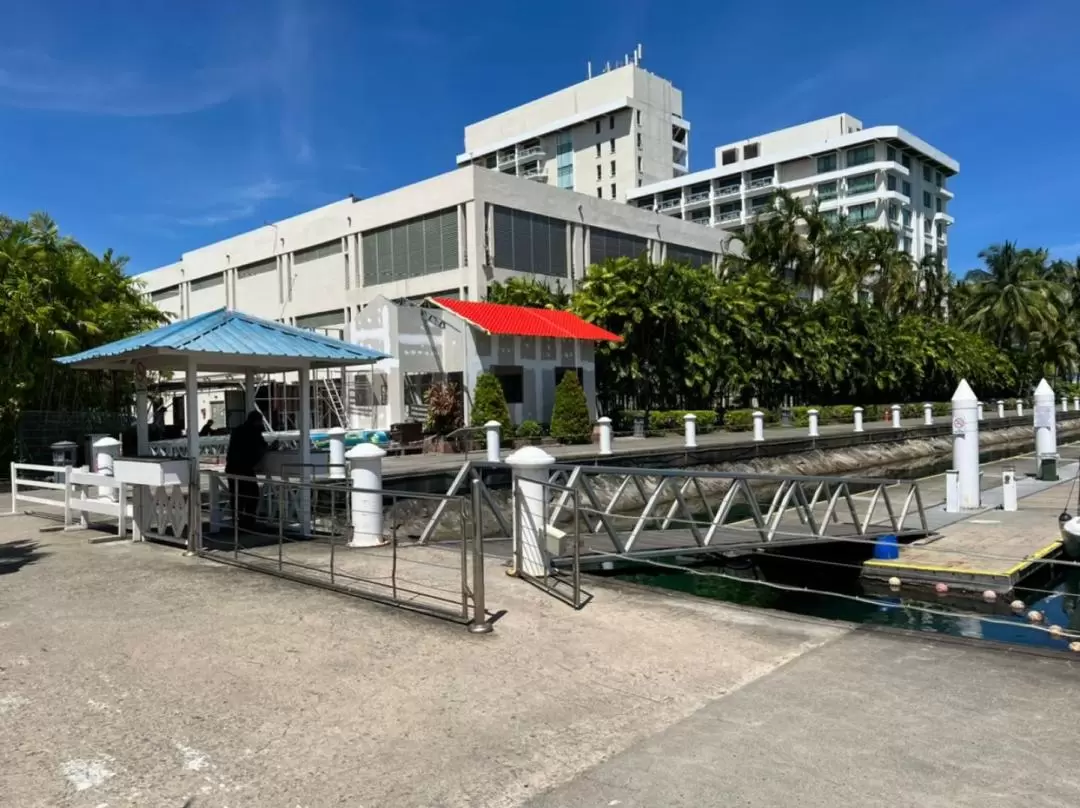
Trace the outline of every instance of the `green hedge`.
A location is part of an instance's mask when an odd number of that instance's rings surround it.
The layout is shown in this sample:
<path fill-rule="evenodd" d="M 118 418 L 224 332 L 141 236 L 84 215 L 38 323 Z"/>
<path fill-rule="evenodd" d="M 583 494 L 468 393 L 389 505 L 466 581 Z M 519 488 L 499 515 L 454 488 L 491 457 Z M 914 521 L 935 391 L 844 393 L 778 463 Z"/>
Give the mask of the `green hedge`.
<path fill-rule="evenodd" d="M 709 429 L 715 426 L 717 422 L 717 414 L 710 410 L 671 410 L 669 411 L 653 411 L 649 413 L 648 430 L 653 431 L 665 431 L 676 430 L 680 431 L 684 429 L 684 415 L 693 413 L 696 417 L 697 430 Z"/>

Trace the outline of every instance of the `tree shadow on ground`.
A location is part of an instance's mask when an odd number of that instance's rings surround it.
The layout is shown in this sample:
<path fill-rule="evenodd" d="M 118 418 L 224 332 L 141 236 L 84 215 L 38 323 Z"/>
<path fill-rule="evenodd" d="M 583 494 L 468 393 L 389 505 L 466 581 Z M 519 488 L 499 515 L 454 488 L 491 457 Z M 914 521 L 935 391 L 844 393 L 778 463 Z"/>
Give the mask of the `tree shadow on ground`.
<path fill-rule="evenodd" d="M 0 544 L 0 576 L 16 572 L 24 566 L 35 562 L 46 554 L 39 551 L 38 543 L 27 540 L 17 540 Z"/>

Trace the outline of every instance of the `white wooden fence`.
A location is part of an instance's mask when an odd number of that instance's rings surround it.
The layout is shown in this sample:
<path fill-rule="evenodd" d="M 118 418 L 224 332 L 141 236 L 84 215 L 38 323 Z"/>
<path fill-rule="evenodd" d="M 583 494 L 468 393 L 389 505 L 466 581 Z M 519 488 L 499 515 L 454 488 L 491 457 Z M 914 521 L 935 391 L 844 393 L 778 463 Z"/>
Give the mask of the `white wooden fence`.
<path fill-rule="evenodd" d="M 132 505 L 128 501 L 127 486 L 108 475 L 89 473 L 85 467 L 52 466 L 18 463 L 11 463 L 11 476 L 12 514 L 20 514 L 20 504 L 57 509 L 62 512 L 65 529 L 78 529 L 88 526 L 88 513 L 117 519 L 117 535 L 122 537 L 128 533 L 132 515 Z M 51 479 L 35 479 L 24 475 L 28 473 L 51 475 Z M 49 497 L 41 494 L 46 491 L 61 491 L 62 497 Z M 106 495 L 101 495 L 102 489 L 106 489 Z"/>

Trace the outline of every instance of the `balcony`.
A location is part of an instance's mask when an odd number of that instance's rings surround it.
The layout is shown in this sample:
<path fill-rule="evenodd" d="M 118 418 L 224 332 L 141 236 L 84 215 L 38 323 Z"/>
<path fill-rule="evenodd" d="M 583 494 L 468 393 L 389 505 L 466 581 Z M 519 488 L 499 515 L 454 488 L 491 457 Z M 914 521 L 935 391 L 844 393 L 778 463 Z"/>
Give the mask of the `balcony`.
<path fill-rule="evenodd" d="M 534 169 L 523 173 L 519 176 L 523 178 L 539 182 L 548 182 L 548 177 L 547 173 L 539 169 Z"/>
<path fill-rule="evenodd" d="M 728 185 L 721 187 L 716 190 L 716 198 L 722 198 L 730 196 L 737 195 L 741 192 L 741 185 L 737 184 L 732 185 Z"/>
<path fill-rule="evenodd" d="M 497 155 L 497 165 L 500 169 L 507 166 L 513 166 L 517 161 L 517 156 L 513 153 L 505 153 Z"/>
<path fill-rule="evenodd" d="M 704 204 L 708 204 L 710 201 L 710 192 L 707 190 L 688 195 L 686 199 L 686 207 L 697 206 Z"/>
<path fill-rule="evenodd" d="M 516 158 L 518 160 L 523 160 L 533 158 L 540 158 L 546 156 L 546 152 L 542 145 L 533 145 L 518 152 Z"/>
<path fill-rule="evenodd" d="M 670 199 L 666 200 L 662 200 L 658 206 L 658 210 L 662 212 L 675 209 L 681 207 L 681 199 Z"/>
<path fill-rule="evenodd" d="M 936 212 L 933 217 L 933 221 L 937 222 L 939 221 L 944 222 L 949 225 L 953 225 L 955 221 L 952 216 L 944 212 Z"/>
<path fill-rule="evenodd" d="M 738 210 L 721 212 L 716 215 L 716 221 L 718 224 L 727 222 L 738 221 L 741 217 L 741 211 Z"/>
<path fill-rule="evenodd" d="M 774 183 L 774 178 L 770 176 L 768 177 L 760 177 L 755 179 L 751 179 L 748 184 L 748 191 L 752 192 L 758 190 L 771 188 Z"/>

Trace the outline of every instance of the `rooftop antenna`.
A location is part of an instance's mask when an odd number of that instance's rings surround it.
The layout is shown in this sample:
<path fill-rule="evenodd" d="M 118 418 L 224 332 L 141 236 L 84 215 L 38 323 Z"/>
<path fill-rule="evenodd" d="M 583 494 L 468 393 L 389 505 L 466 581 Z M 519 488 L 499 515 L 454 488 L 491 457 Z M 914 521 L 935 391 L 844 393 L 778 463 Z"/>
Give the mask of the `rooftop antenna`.
<path fill-rule="evenodd" d="M 592 65 L 591 60 L 587 62 L 587 78 L 591 79 L 592 77 Z"/>
<path fill-rule="evenodd" d="M 636 46 L 635 63 L 638 64 L 642 61 L 643 55 L 643 45 L 640 43 Z"/>

